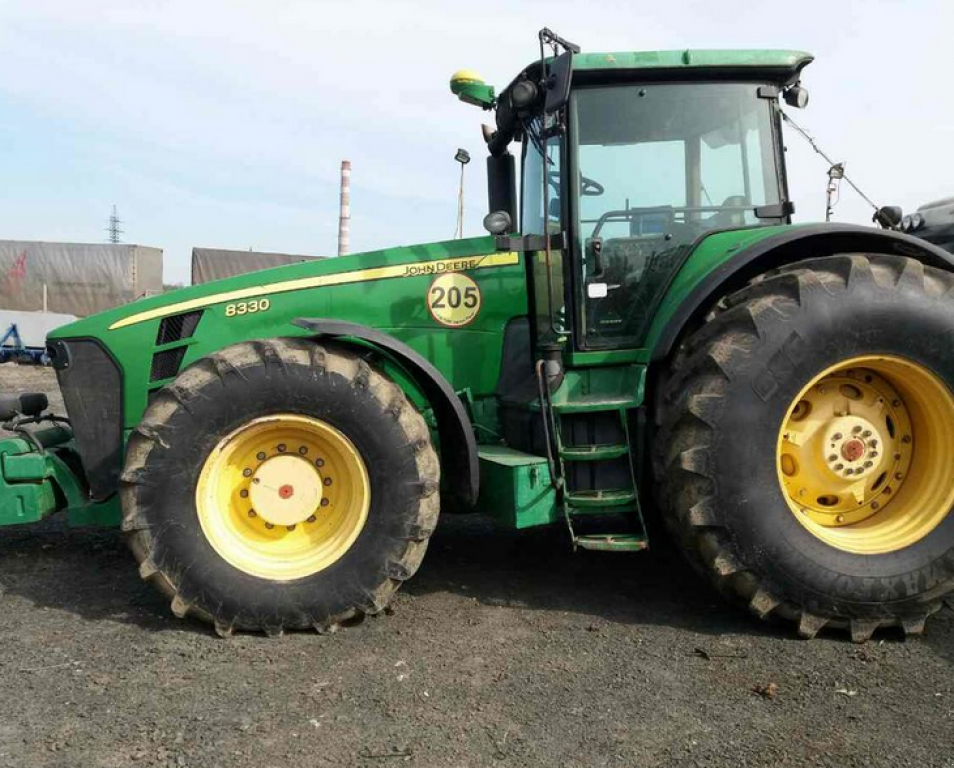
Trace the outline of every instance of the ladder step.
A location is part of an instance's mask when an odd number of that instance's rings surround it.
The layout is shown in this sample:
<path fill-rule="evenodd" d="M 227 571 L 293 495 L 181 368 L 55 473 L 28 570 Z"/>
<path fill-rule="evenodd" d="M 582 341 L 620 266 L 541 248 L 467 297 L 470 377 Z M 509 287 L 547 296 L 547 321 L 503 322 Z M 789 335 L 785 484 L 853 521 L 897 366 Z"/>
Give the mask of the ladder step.
<path fill-rule="evenodd" d="M 597 444 L 593 445 L 573 446 L 565 446 L 561 448 L 560 454 L 565 460 L 574 461 L 595 461 L 619 458 L 627 454 L 629 448 L 624 444 Z"/>
<path fill-rule="evenodd" d="M 569 506 L 578 508 L 615 507 L 626 505 L 636 500 L 636 493 L 630 489 L 621 489 L 619 490 L 599 490 L 575 491 L 566 493 L 565 500 Z"/>
<path fill-rule="evenodd" d="M 648 549 L 648 541 L 645 536 L 637 534 L 593 534 L 577 536 L 574 539 L 576 546 L 586 550 L 616 552 L 634 552 Z"/>
<path fill-rule="evenodd" d="M 633 397 L 603 397 L 593 396 L 572 399 L 564 402 L 557 402 L 553 404 L 553 409 L 559 413 L 580 413 L 619 410 L 637 407 L 638 401 Z"/>

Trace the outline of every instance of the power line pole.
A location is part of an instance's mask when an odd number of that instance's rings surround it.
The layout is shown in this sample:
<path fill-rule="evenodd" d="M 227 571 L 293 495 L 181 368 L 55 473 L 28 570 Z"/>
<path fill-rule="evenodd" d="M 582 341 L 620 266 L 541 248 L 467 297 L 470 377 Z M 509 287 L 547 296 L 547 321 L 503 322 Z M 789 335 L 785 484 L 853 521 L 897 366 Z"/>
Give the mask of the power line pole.
<path fill-rule="evenodd" d="M 108 242 L 114 244 L 121 243 L 121 235 L 125 232 L 120 226 L 122 222 L 118 216 L 116 205 L 113 205 L 111 214 L 109 218 L 107 231 L 108 235 Z"/>

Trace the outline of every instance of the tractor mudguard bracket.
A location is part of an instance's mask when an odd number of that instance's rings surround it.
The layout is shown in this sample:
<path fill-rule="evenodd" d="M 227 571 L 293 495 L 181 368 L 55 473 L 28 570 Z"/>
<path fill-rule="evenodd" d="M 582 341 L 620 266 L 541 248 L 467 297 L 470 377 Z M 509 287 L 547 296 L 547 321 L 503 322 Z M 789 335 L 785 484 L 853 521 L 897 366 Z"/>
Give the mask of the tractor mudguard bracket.
<path fill-rule="evenodd" d="M 370 344 L 399 363 L 421 389 L 432 408 L 437 420 L 443 476 L 454 479 L 448 489 L 466 508 L 474 507 L 479 493 L 479 466 L 476 439 L 464 405 L 447 380 L 434 365 L 410 347 L 392 336 L 370 327 L 355 323 L 319 318 L 296 318 L 293 324 L 314 334 L 315 338 L 352 339 Z"/>

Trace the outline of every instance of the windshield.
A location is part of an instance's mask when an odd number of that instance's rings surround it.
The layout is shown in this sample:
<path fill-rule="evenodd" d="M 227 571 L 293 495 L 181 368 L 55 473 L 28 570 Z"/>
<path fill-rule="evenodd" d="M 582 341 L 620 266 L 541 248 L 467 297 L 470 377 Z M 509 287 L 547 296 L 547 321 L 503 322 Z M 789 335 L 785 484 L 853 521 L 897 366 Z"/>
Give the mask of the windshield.
<path fill-rule="evenodd" d="M 642 339 L 657 298 L 680 265 L 689 245 L 708 231 L 776 222 L 780 219 L 759 220 L 754 208 L 781 202 L 771 101 L 758 97 L 758 84 L 710 83 L 699 84 L 630 85 L 580 88 L 571 99 L 571 116 L 578 179 L 575 191 L 584 296 L 582 322 L 587 345 L 636 344 Z"/>

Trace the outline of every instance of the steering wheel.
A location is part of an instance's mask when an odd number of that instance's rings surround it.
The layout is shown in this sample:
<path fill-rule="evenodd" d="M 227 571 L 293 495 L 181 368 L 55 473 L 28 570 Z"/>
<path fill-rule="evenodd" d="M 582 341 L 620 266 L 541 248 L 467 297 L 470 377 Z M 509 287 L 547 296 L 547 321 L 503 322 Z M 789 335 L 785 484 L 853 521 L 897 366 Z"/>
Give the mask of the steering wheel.
<path fill-rule="evenodd" d="M 604 194 L 605 190 L 604 186 L 598 182 L 585 176 L 580 176 L 581 188 L 580 194 L 583 196 L 599 196 Z M 561 176 L 559 171 L 548 171 L 548 178 L 549 184 L 559 191 L 560 181 Z"/>

